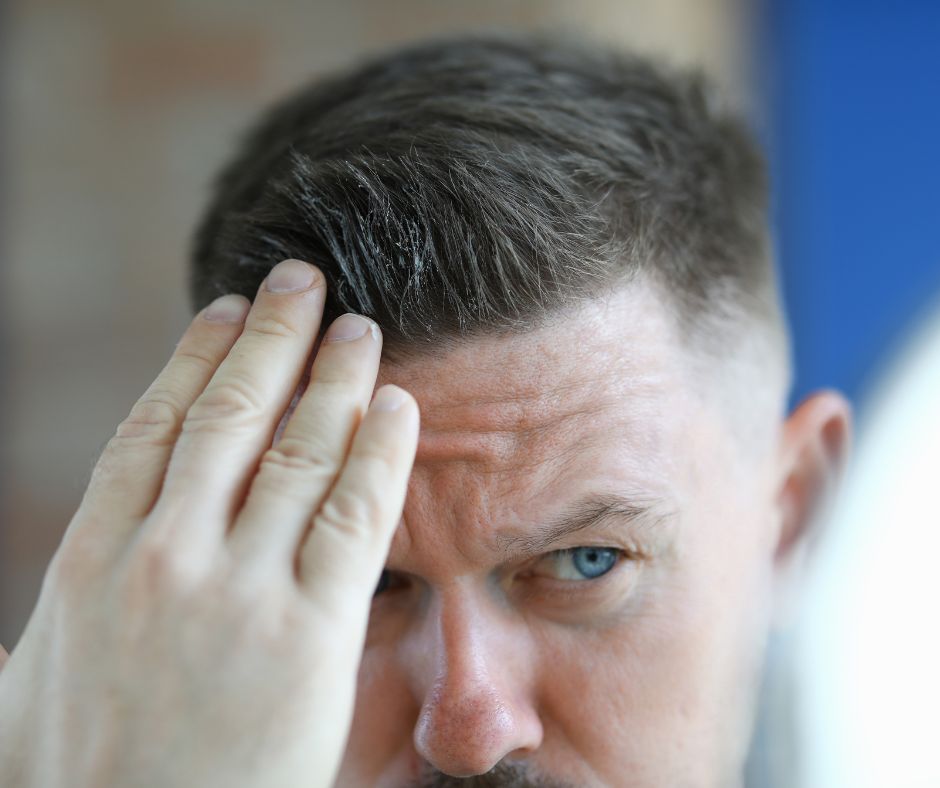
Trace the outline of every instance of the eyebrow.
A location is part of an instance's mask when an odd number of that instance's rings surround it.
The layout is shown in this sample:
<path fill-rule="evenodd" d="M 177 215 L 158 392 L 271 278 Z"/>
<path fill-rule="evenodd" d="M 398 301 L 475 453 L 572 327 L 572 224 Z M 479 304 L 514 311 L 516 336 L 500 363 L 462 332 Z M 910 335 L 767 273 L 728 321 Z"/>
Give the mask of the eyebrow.
<path fill-rule="evenodd" d="M 669 515 L 663 511 L 661 503 L 658 499 L 631 499 L 615 493 L 602 493 L 587 496 L 530 533 L 523 536 L 500 536 L 497 541 L 500 551 L 532 553 L 544 552 L 550 546 L 572 534 L 616 521 L 630 527 L 647 528 L 659 523 Z"/>

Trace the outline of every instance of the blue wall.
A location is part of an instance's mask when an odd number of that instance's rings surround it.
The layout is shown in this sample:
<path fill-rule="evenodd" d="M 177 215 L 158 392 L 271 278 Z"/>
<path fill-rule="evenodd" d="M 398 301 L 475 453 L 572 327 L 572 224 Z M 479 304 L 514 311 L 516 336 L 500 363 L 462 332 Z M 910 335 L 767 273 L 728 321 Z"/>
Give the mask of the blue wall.
<path fill-rule="evenodd" d="M 793 327 L 797 370 L 793 401 L 817 387 L 834 386 L 856 399 L 919 314 L 940 292 L 940 0 L 899 0 L 893 3 L 839 0 L 764 0 L 757 55 L 765 77 L 758 89 L 769 98 L 772 122 L 770 136 L 776 229 L 785 296 Z"/>

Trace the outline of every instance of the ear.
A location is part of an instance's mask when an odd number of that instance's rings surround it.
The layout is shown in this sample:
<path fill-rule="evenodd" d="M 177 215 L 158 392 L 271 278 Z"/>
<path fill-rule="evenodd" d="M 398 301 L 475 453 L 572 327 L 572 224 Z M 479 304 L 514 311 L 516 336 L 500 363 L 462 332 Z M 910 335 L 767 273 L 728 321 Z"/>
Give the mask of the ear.
<path fill-rule="evenodd" d="M 845 397 L 834 391 L 820 391 L 804 399 L 784 423 L 781 437 L 776 478 L 776 504 L 778 529 L 774 536 L 773 559 L 775 586 L 773 613 L 774 628 L 785 631 L 793 627 L 800 615 L 803 564 L 807 553 L 818 538 L 823 515 L 841 479 L 849 454 L 852 430 L 852 409 Z"/>
<path fill-rule="evenodd" d="M 776 498 L 779 528 L 776 537 L 774 561 L 778 575 L 791 575 L 798 570 L 805 553 L 818 538 L 823 516 L 843 475 L 850 449 L 852 428 L 851 407 L 845 397 L 835 391 L 825 390 L 813 394 L 804 399 L 788 418 L 783 427 L 779 455 Z"/>

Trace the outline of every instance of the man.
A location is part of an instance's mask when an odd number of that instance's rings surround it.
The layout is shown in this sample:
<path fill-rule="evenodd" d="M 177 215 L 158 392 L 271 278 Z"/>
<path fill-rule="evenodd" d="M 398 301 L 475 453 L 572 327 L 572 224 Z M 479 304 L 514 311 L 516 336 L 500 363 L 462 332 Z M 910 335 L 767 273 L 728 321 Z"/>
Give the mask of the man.
<path fill-rule="evenodd" d="M 193 248 L 192 296 L 199 313 L 168 364 L 108 445 L 48 572 L 36 611 L 0 678 L 2 784 L 20 786 L 575 786 L 729 786 L 738 785 L 754 722 L 755 697 L 770 619 L 811 521 L 843 462 L 849 435 L 849 407 L 839 394 L 820 391 L 787 416 L 788 352 L 769 250 L 763 160 L 740 122 L 720 109 L 697 76 L 574 44 L 493 36 L 440 41 L 398 51 L 291 95 L 265 114 L 220 176 Z"/>

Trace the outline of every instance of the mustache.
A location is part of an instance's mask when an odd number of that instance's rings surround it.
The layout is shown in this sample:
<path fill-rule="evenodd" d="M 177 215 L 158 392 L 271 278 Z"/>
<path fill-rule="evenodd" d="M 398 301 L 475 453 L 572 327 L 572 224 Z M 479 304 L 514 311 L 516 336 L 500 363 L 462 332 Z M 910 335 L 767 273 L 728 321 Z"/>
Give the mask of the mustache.
<path fill-rule="evenodd" d="M 418 780 L 406 788 L 577 788 L 572 784 L 535 776 L 530 768 L 520 764 L 500 763 L 485 774 L 464 778 L 450 776 L 427 765 Z"/>

